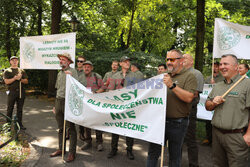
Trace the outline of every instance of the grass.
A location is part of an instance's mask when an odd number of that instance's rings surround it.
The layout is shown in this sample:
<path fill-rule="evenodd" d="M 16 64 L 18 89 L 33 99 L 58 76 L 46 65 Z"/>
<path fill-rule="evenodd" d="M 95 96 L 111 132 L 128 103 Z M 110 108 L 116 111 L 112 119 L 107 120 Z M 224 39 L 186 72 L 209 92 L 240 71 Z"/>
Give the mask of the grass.
<path fill-rule="evenodd" d="M 0 149 L 0 167 L 19 167 L 23 161 L 27 158 L 30 153 L 30 150 L 28 142 L 28 137 L 25 133 L 21 132 L 18 136 L 18 141 L 12 140 L 9 144 L 4 147 Z M 13 131 L 9 129 L 12 129 L 10 125 L 6 123 L 4 124 L 1 120 L 0 125 L 0 144 L 1 144 L 9 140 L 13 135 Z"/>

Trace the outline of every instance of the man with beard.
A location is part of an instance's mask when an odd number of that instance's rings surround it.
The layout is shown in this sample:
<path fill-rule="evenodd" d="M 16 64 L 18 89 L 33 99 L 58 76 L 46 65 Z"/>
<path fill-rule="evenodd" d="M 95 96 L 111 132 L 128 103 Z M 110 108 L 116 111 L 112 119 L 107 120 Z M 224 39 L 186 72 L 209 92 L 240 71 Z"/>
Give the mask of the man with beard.
<path fill-rule="evenodd" d="M 170 50 L 167 54 L 166 58 L 166 62 L 168 73 L 164 75 L 163 82 L 167 87 L 167 106 L 166 117 L 165 136 L 165 140 L 168 140 L 169 146 L 169 167 L 181 167 L 182 150 L 182 146 L 188 125 L 188 118 L 191 108 L 191 103 L 194 97 L 194 94 L 197 89 L 197 81 L 194 75 L 189 71 L 183 67 L 183 57 L 182 53 L 178 50 L 174 49 L 175 50 Z M 161 145 L 150 143 L 149 146 L 147 161 L 147 167 L 156 167 L 158 162 L 159 157 L 161 152 Z"/>
<path fill-rule="evenodd" d="M 212 134 L 213 139 L 212 148 L 213 162 L 213 166 L 224 167 L 245 167 L 249 166 L 248 158 L 250 142 L 250 80 L 245 78 L 240 82 L 224 97 L 221 96 L 242 77 L 238 74 L 238 66 L 237 57 L 232 54 L 222 55 L 219 68 L 222 75 L 225 78 L 224 81 L 217 83 L 213 88 L 209 95 L 205 104 L 206 109 L 210 111 L 214 110 L 214 114 L 211 122 L 213 127 Z"/>
<path fill-rule="evenodd" d="M 55 87 L 57 88 L 56 98 L 55 105 L 55 115 L 59 131 L 58 130 L 59 149 L 50 155 L 50 157 L 54 157 L 62 155 L 63 136 L 64 118 L 65 99 L 66 79 L 66 74 L 68 74 L 78 80 L 78 78 L 77 71 L 69 66 L 73 61 L 68 53 L 63 53 L 65 54 L 59 54 L 57 55 L 60 61 L 61 71 L 58 73 Z M 66 122 L 69 126 L 69 133 L 70 139 L 69 137 L 70 143 L 69 150 L 69 154 L 67 158 L 66 162 L 71 162 L 75 159 L 76 153 L 77 135 L 76 131 L 75 124 L 71 122 Z"/>

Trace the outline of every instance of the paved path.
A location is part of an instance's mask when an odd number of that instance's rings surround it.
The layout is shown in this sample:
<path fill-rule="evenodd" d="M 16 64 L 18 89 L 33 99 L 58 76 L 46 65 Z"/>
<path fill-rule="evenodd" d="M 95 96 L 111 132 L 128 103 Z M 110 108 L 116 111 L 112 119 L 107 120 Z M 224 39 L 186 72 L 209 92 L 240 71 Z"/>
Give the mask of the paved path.
<path fill-rule="evenodd" d="M 109 133 L 104 133 L 104 146 L 105 150 L 101 152 L 97 152 L 95 146 L 95 138 L 93 141 L 93 146 L 90 150 L 84 151 L 80 150 L 80 146 L 84 143 L 80 140 L 78 140 L 77 149 L 77 156 L 75 161 L 71 163 L 63 163 L 61 157 L 50 158 L 49 154 L 56 150 L 57 146 L 57 134 L 56 130 L 57 126 L 54 116 L 52 112 L 53 102 L 49 101 L 46 99 L 38 99 L 34 97 L 28 96 L 25 101 L 23 117 L 23 125 L 27 128 L 26 132 L 33 137 L 31 144 L 33 146 L 32 153 L 29 158 L 29 159 L 24 162 L 23 166 L 25 167 L 29 166 L 30 167 L 34 166 L 37 167 L 57 167 L 61 166 L 74 167 L 130 167 L 144 167 L 146 163 L 146 159 L 147 153 L 148 143 L 141 140 L 135 140 L 134 149 L 135 160 L 128 160 L 126 156 L 126 150 L 125 138 L 121 137 L 119 143 L 118 154 L 112 159 L 107 159 L 106 157 L 110 150 L 110 145 L 111 137 Z M 199 159 L 201 167 L 211 167 L 211 148 L 206 146 L 199 145 L 199 155 L 200 159 Z M 0 91 L 0 112 L 6 113 L 6 105 L 7 97 L 4 91 Z M 188 167 L 188 164 L 186 148 L 184 145 L 183 150 L 183 154 L 182 167 Z M 95 135 L 92 136 L 94 139 Z M 67 153 L 65 156 L 67 157 Z"/>

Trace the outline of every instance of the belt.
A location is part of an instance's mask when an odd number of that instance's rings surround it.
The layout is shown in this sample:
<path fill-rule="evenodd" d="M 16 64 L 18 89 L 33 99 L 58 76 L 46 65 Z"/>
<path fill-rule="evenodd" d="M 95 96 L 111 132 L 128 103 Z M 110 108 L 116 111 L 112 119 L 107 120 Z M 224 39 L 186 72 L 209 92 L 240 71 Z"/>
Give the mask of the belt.
<path fill-rule="evenodd" d="M 247 128 L 245 127 L 241 129 L 237 129 L 229 130 L 222 129 L 215 127 L 216 129 L 220 131 L 220 132 L 224 134 L 233 133 L 242 133 L 246 132 Z"/>

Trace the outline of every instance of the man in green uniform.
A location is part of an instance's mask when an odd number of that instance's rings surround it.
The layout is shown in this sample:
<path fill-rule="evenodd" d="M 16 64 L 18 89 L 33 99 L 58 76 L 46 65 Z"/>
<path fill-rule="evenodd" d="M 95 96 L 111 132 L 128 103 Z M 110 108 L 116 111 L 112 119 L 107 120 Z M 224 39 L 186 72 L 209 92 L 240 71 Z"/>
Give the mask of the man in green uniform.
<path fill-rule="evenodd" d="M 22 121 L 23 108 L 25 97 L 25 92 L 24 85 L 27 84 L 28 84 L 28 77 L 25 71 L 21 69 L 18 68 L 18 62 L 19 64 L 18 57 L 14 56 L 13 55 L 10 59 L 10 63 L 11 67 L 5 70 L 3 76 L 5 84 L 8 86 L 8 91 L 7 112 L 7 116 L 11 118 L 12 120 L 12 116 L 15 103 L 17 104 L 17 120 L 19 124 L 21 129 L 23 130 L 27 129 L 23 126 Z M 7 121 L 8 122 L 9 122 L 8 118 Z"/>
<path fill-rule="evenodd" d="M 208 77 L 205 81 L 205 84 L 214 84 L 224 80 L 224 77 L 220 74 L 219 67 L 219 62 L 214 62 L 213 74 L 213 78 L 212 79 L 212 75 Z M 212 127 L 211 122 L 210 120 L 206 120 L 206 139 L 201 143 L 208 145 L 210 145 L 212 142 Z"/>
<path fill-rule="evenodd" d="M 110 90 L 120 89 L 127 86 L 132 85 L 136 83 L 136 75 L 128 69 L 130 69 L 130 58 L 126 56 L 123 56 L 120 60 L 121 71 L 117 72 L 110 80 L 109 84 L 107 85 L 107 89 Z M 115 156 L 117 154 L 118 146 L 119 135 L 115 134 L 112 134 L 111 148 L 111 152 L 108 154 L 107 158 L 111 158 Z M 133 147 L 134 139 L 129 137 L 126 137 L 127 153 L 127 157 L 131 160 L 135 159 L 134 158 L 134 156 L 132 152 Z"/>
<path fill-rule="evenodd" d="M 144 79 L 144 75 L 143 74 L 140 70 L 140 66 L 136 63 L 132 63 L 131 66 L 131 71 L 134 72 L 138 80 L 137 82 L 139 82 L 143 80 Z"/>
<path fill-rule="evenodd" d="M 249 123 L 250 115 L 250 79 L 244 79 L 236 86 L 223 98 L 222 95 L 233 85 L 242 77 L 238 73 L 238 67 L 237 56 L 230 54 L 222 55 L 219 68 L 222 75 L 226 79 L 222 82 L 220 82 L 215 85 L 209 95 L 205 104 L 207 110 L 211 111 L 214 110 L 214 114 L 212 120 L 213 129 L 212 132 L 213 137 L 212 150 L 213 160 L 214 166 L 223 167 L 245 167 L 249 166 L 248 162 L 248 158 L 250 142 L 250 121 Z"/>
<path fill-rule="evenodd" d="M 104 86 L 106 86 L 106 85 L 109 81 L 109 80 L 112 76 L 118 72 L 119 64 L 119 62 L 115 60 L 112 62 L 111 69 L 113 69 L 109 72 L 105 73 L 103 80 Z"/>
<path fill-rule="evenodd" d="M 83 80 L 83 85 L 87 88 L 92 89 L 90 90 L 94 93 L 100 93 L 104 90 L 100 89 L 101 87 L 103 82 L 102 81 L 102 77 L 98 73 L 92 72 L 94 68 L 92 62 L 88 61 L 87 61 L 83 63 L 83 67 L 85 76 L 85 80 Z M 84 143 L 81 148 L 83 150 L 85 150 L 91 147 L 92 145 L 91 129 L 89 128 L 85 128 L 86 133 L 86 137 Z M 103 144 L 102 146 L 103 140 L 102 135 L 102 131 L 96 130 L 96 137 L 97 151 L 102 151 L 103 149 Z"/>
<path fill-rule="evenodd" d="M 77 67 L 78 79 L 81 84 L 83 84 L 83 83 L 86 79 L 85 74 L 83 68 L 83 63 L 86 61 L 85 57 L 80 55 L 79 57 L 78 55 L 77 62 Z M 83 142 L 85 139 L 85 137 L 84 132 L 85 134 L 84 128 L 83 126 L 79 126 L 79 137 Z"/>
<path fill-rule="evenodd" d="M 174 49 L 169 51 L 166 56 L 166 61 L 168 73 L 164 74 L 163 83 L 168 87 L 167 92 L 167 106 L 166 117 L 165 136 L 165 140 L 168 140 L 169 146 L 169 167 L 181 167 L 182 151 L 182 146 L 188 125 L 188 118 L 191 108 L 191 103 L 194 97 L 195 92 L 197 89 L 197 81 L 193 73 L 183 68 L 183 57 L 182 53 L 178 50 Z M 153 143 L 150 143 L 149 145 L 147 161 L 147 167 L 156 167 L 158 162 L 159 157 L 161 152 L 161 145 Z"/>
<path fill-rule="evenodd" d="M 78 80 L 78 78 L 77 71 L 69 66 L 73 61 L 68 53 L 63 53 L 65 54 L 58 54 L 58 57 L 60 61 L 61 71 L 58 73 L 55 87 L 57 88 L 56 98 L 55 105 L 55 115 L 58 126 L 59 132 L 58 130 L 59 149 L 50 155 L 50 157 L 54 157 L 59 156 L 62 154 L 63 136 L 64 117 L 65 99 L 66 79 L 66 74 L 68 74 Z M 69 126 L 69 133 L 70 139 L 69 154 L 67 158 L 66 162 L 71 162 L 75 159 L 76 149 L 77 139 L 77 135 L 76 131 L 75 124 L 71 122 L 66 122 Z"/>
<path fill-rule="evenodd" d="M 193 57 L 189 54 L 184 54 L 183 57 L 184 57 L 184 61 L 183 63 L 184 67 L 195 75 L 197 82 L 197 89 L 195 92 L 195 97 L 192 102 L 192 106 L 189 117 L 189 123 L 187 131 L 185 138 L 188 152 L 189 167 L 197 167 L 199 166 L 198 159 L 198 148 L 196 140 L 196 131 L 197 111 L 197 104 L 198 104 L 200 99 L 200 95 L 199 94 L 203 92 L 204 83 L 204 79 L 202 73 L 198 70 L 193 68 L 193 64 L 194 62 Z"/>

